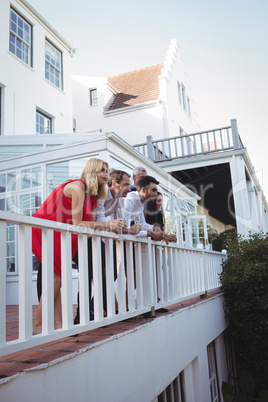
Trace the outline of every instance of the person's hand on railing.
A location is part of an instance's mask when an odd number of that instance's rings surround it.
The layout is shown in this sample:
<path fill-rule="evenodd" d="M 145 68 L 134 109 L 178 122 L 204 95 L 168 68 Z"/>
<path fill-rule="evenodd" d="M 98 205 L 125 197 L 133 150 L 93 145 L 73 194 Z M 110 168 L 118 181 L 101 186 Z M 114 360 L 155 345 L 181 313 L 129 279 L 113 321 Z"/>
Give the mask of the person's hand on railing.
<path fill-rule="evenodd" d="M 118 234 L 122 233 L 123 229 L 127 228 L 126 227 L 126 224 L 124 220 L 112 220 L 114 221 L 107 222 L 107 230 Z"/>
<path fill-rule="evenodd" d="M 155 230 L 148 232 L 147 232 L 149 237 L 150 237 L 154 240 L 158 241 L 165 240 L 166 235 L 165 234 L 162 230 L 158 228 L 160 230 Z"/>
<path fill-rule="evenodd" d="M 129 228 L 131 229 L 125 229 L 123 233 L 125 234 L 129 234 L 134 235 L 139 233 L 141 229 L 141 225 L 138 223 L 136 223 Z"/>
<path fill-rule="evenodd" d="M 164 239 L 166 243 L 167 244 L 171 242 L 172 242 L 176 243 L 177 241 L 177 236 L 174 234 L 167 234 Z"/>

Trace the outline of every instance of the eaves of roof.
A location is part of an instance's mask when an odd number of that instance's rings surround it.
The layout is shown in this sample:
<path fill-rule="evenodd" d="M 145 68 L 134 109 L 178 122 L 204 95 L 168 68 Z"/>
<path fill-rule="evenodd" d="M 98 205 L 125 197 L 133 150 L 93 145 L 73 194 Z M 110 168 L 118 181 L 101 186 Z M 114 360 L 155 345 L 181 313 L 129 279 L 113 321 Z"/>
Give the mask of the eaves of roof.
<path fill-rule="evenodd" d="M 145 109 L 153 107 L 158 106 L 159 102 L 159 99 L 152 101 L 130 106 L 122 107 L 117 109 L 109 110 L 109 108 L 103 112 L 104 116 L 104 117 L 108 117 L 112 115 L 114 115 L 131 112 L 143 109 Z"/>

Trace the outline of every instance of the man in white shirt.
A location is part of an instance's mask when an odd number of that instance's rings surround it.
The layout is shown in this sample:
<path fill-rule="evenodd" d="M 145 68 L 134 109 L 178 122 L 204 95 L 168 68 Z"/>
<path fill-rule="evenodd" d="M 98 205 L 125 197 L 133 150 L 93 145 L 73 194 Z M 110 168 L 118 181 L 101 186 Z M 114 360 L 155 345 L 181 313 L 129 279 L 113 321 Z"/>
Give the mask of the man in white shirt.
<path fill-rule="evenodd" d="M 130 191 L 130 175 L 123 171 L 119 170 L 115 170 L 110 173 L 108 183 L 107 194 L 107 199 L 102 199 L 98 201 L 98 205 L 96 211 L 96 221 L 109 221 L 120 220 L 124 219 L 123 211 L 124 207 L 124 199 Z M 136 224 L 128 228 L 124 228 L 122 233 L 136 235 L 140 230 L 140 224 Z"/>
<path fill-rule="evenodd" d="M 124 205 L 124 216 L 127 228 L 128 229 L 130 228 L 132 223 L 140 224 L 141 228 L 140 232 L 135 235 L 138 237 L 150 237 L 154 240 L 165 240 L 166 236 L 165 234 L 158 226 L 154 225 L 147 224 L 145 220 L 143 206 L 144 202 L 149 199 L 157 196 L 157 186 L 159 183 L 154 177 L 150 176 L 143 176 L 138 183 L 139 191 L 133 191 L 127 194 Z M 127 229 L 123 229 L 123 232 Z"/>

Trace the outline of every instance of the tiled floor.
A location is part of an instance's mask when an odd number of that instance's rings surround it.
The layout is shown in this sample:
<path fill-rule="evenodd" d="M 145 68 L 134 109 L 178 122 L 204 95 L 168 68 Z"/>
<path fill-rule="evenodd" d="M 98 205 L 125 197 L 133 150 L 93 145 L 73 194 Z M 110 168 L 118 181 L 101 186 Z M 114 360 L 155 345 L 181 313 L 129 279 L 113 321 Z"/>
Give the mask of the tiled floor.
<path fill-rule="evenodd" d="M 171 314 L 181 309 L 195 304 L 202 301 L 199 296 L 173 305 L 168 307 L 168 311 L 156 311 L 155 318 L 146 318 L 142 315 L 123 321 L 76 335 L 28 349 L 7 355 L 0 358 L 0 380 L 4 378 L 9 377 L 29 368 L 35 367 L 41 364 L 50 362 L 57 359 L 78 351 L 94 343 L 99 342 L 117 334 L 123 333 L 156 319 L 161 316 Z M 7 306 L 7 341 L 18 339 L 18 306 Z M 210 298 L 222 292 L 217 290 L 209 293 L 206 298 Z M 35 305 L 33 315 L 37 310 Z"/>

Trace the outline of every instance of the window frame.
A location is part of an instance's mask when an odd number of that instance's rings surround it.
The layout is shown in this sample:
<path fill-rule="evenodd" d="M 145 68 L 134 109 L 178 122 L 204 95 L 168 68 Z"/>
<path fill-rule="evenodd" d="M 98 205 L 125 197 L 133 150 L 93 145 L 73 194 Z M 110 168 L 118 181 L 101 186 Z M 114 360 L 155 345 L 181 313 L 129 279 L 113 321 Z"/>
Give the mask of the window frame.
<path fill-rule="evenodd" d="M 33 31 L 33 27 L 25 17 L 24 17 L 12 7 L 10 7 L 9 31 L 9 51 L 16 57 L 28 66 L 33 67 L 32 47 L 33 37 L 32 39 Z M 17 24 L 12 18 L 12 13 L 16 14 Z M 16 25 L 17 28 L 16 31 L 12 28 L 12 24 Z M 25 29 L 25 25 L 29 27 L 29 32 L 27 33 Z M 19 26 L 19 20 L 22 20 L 23 27 Z M 18 30 L 22 30 L 22 37 L 19 35 Z M 19 42 L 22 44 L 20 50 L 17 44 Z M 10 37 L 14 37 L 14 42 L 13 44 Z M 17 54 L 21 51 L 21 57 Z M 23 55 L 27 55 L 26 56 L 27 61 L 26 61 Z M 26 41 L 28 35 L 29 43 Z M 24 52 L 26 48 L 29 52 Z M 14 47 L 14 51 L 12 50 L 12 46 Z"/>
<path fill-rule="evenodd" d="M 218 376 L 217 361 L 216 354 L 215 341 L 212 341 L 207 347 L 208 368 L 209 380 L 210 388 L 211 402 L 220 402 L 221 399 L 220 396 L 219 380 Z"/>
<path fill-rule="evenodd" d="M 185 394 L 184 373 L 184 371 L 181 371 L 177 377 L 154 399 L 154 401 L 159 402 L 169 401 L 180 402 L 184 402 L 186 401 Z"/>
<path fill-rule="evenodd" d="M 0 194 L 0 201 L 3 201 L 2 205 L 5 207 L 0 210 L 21 214 L 28 209 L 31 217 L 42 203 L 43 195 L 43 170 L 42 165 L 38 164 L 28 168 L 24 167 L 16 170 L 9 170 L 0 174 L 5 176 L 3 190 Z M 14 243 L 14 255 L 6 255 L 6 275 L 10 276 L 14 276 L 18 275 L 18 225 L 9 224 L 7 228 L 6 247 L 11 247 L 10 244 Z M 30 208 L 22 209 L 20 203 L 23 196 L 30 196 Z M 25 177 L 24 172 L 29 172 L 29 186 L 23 187 L 23 178 Z M 8 261 L 14 259 L 14 271 L 7 271 L 7 265 Z M 35 266 L 36 268 L 36 257 L 32 253 L 32 274 L 36 274 Z M 33 200 L 32 196 L 36 196 L 40 197 L 40 205 L 35 206 L 32 202 Z M 14 227 L 14 240 L 9 240 L 9 231 Z M 13 209 L 9 210 L 8 200 L 12 199 L 15 201 L 9 205 L 14 205 Z M 29 216 L 29 214 L 24 214 L 25 216 Z M 37 174 L 37 180 L 35 179 Z"/>
<path fill-rule="evenodd" d="M 47 38 L 45 38 L 45 79 L 60 90 L 63 90 L 63 53 Z M 59 55 L 58 61 L 54 56 L 53 58 L 53 52 Z M 55 72 L 59 73 L 58 74 L 58 79 L 56 76 Z M 59 64 L 59 66 L 57 66 L 57 61 Z M 56 81 L 55 80 L 59 81 L 58 82 L 58 86 Z M 49 68 L 48 69 L 47 71 L 47 64 Z M 52 80 L 51 77 L 55 77 Z"/>
<path fill-rule="evenodd" d="M 98 104 L 98 93 L 97 88 L 91 88 L 90 90 L 89 88 L 90 96 L 90 106 L 97 106 Z"/>
<path fill-rule="evenodd" d="M 46 114 L 38 109 L 36 109 L 36 133 L 37 135 L 52 134 L 53 121 L 51 117 L 47 114 Z M 45 133 L 37 132 L 37 124 L 41 127 L 40 123 L 37 122 L 37 115 L 41 116 L 42 117 L 49 122 L 49 132 L 43 132 Z M 45 126 L 44 124 L 44 128 L 45 130 Z"/>
<path fill-rule="evenodd" d="M 188 115 L 190 119 L 192 118 L 191 113 L 191 102 L 189 97 L 187 95 L 187 109 Z"/>

